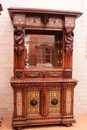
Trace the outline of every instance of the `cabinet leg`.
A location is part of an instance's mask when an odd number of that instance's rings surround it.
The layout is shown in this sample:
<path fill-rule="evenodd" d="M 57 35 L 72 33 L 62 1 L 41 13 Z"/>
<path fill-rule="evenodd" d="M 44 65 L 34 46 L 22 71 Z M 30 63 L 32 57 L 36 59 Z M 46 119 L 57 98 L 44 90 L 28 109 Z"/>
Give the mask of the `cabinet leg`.
<path fill-rule="evenodd" d="M 72 124 L 66 124 L 66 127 L 68 127 L 72 126 Z"/>
<path fill-rule="evenodd" d="M 18 130 L 22 130 L 22 128 L 20 127 L 18 127 Z"/>

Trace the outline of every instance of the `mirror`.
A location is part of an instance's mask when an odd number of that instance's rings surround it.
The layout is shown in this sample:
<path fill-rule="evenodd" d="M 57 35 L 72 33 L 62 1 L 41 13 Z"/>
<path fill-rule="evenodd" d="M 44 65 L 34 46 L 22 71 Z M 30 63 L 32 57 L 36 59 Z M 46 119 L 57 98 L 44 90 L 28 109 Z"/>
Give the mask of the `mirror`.
<path fill-rule="evenodd" d="M 32 34 L 31 31 L 25 31 L 25 68 L 62 68 L 62 61 L 63 63 L 62 58 L 63 54 L 62 53 L 63 46 L 62 41 L 62 31 L 55 32 L 51 31 L 47 31 L 49 32 L 50 32 L 52 33 L 48 33 L 40 30 L 40 32 L 36 31 L 32 31 Z"/>

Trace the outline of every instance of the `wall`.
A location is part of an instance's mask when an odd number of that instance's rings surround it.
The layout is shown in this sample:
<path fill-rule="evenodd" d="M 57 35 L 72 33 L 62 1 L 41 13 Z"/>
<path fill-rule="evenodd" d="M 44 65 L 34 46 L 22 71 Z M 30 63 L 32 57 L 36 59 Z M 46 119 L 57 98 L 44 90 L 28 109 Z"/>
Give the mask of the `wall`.
<path fill-rule="evenodd" d="M 86 57 L 87 49 L 87 9 L 87 4 L 86 0 L 52 0 L 54 1 L 48 0 L 9 0 L 9 2 L 6 0 L 0 0 L 1 5 L 2 3 L 3 9 L 3 10 L 0 17 L 0 114 L 4 116 L 12 116 L 13 108 L 13 93 L 12 89 L 10 85 L 10 79 L 13 74 L 13 29 L 11 21 L 9 17 L 7 8 L 12 7 L 18 7 L 37 8 L 42 8 L 64 10 L 80 11 L 83 12 L 83 15 L 79 18 L 76 20 L 76 27 L 74 31 L 75 36 L 74 39 L 74 49 L 73 54 L 74 52 L 73 61 L 73 77 L 79 81 L 78 84 L 75 89 L 75 95 L 74 110 L 75 114 L 81 113 L 82 114 L 87 114 L 87 86 L 86 88 L 87 80 L 87 55 Z"/>

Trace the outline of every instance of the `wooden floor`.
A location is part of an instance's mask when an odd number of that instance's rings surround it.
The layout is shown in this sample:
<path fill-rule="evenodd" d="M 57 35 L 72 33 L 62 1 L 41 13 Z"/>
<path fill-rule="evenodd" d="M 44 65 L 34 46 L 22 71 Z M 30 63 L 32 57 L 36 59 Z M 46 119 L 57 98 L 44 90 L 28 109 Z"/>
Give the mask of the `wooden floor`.
<path fill-rule="evenodd" d="M 62 126 L 58 125 L 48 126 L 44 126 L 30 127 L 24 128 L 21 130 L 87 130 L 87 114 L 83 115 L 75 115 L 76 123 L 74 124 L 70 127 L 63 126 L 61 125 Z M 13 130 L 11 126 L 11 118 L 3 118 L 1 128 L 0 126 L 0 130 Z"/>

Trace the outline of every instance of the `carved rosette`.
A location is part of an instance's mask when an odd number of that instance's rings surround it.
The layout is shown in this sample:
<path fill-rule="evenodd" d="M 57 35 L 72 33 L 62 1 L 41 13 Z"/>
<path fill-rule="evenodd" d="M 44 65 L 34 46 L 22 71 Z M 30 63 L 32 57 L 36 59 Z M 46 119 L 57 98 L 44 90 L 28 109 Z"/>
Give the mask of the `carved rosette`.
<path fill-rule="evenodd" d="M 15 28 L 14 29 L 14 49 L 15 53 L 19 56 L 21 56 L 23 51 L 24 51 L 24 39 L 23 28 L 21 27 L 17 27 Z"/>
<path fill-rule="evenodd" d="M 72 78 L 72 72 L 70 71 L 65 71 L 65 78 Z"/>
<path fill-rule="evenodd" d="M 16 72 L 16 78 L 22 78 L 22 72 Z"/>

